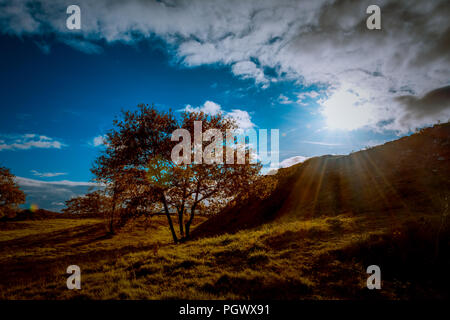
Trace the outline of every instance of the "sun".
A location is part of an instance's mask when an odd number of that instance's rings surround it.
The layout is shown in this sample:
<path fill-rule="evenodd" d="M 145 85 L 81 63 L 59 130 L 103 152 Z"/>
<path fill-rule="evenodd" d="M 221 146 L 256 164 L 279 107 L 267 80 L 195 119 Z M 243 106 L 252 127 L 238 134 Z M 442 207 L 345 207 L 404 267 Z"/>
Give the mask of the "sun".
<path fill-rule="evenodd" d="M 366 99 L 362 98 L 360 94 L 347 89 L 341 89 L 332 94 L 322 105 L 321 113 L 325 118 L 328 129 L 336 129 L 350 131 L 363 127 L 369 124 L 373 118 L 373 109 Z"/>

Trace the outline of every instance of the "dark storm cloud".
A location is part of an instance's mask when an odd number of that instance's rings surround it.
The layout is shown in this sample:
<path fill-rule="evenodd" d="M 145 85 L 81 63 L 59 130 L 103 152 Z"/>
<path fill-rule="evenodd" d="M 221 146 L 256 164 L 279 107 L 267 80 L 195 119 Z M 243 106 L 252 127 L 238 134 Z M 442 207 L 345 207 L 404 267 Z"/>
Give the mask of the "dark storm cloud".
<path fill-rule="evenodd" d="M 441 114 L 447 114 L 447 120 L 450 120 L 450 86 L 446 86 L 429 92 L 420 98 L 410 95 L 397 97 L 396 100 L 399 101 L 404 108 L 404 113 L 402 117 L 399 121 L 407 122 L 413 119 L 418 120 L 430 118 L 433 118 Z"/>

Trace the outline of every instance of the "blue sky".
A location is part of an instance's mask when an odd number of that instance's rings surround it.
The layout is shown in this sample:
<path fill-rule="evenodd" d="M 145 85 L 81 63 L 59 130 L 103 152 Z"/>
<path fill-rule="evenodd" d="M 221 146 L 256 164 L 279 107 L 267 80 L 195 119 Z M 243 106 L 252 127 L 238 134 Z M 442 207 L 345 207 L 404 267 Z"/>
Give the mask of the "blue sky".
<path fill-rule="evenodd" d="M 410 132 L 415 127 L 429 125 L 448 116 L 448 105 L 429 116 L 413 116 L 405 101 L 411 101 L 411 111 L 432 90 L 449 84 L 448 63 L 441 59 L 432 66 L 443 74 L 426 82 L 415 73 L 406 83 L 400 82 L 410 74 L 403 69 L 390 74 L 389 66 L 396 52 L 393 44 L 385 51 L 387 58 L 364 61 L 364 50 L 350 59 L 340 57 L 348 48 L 335 48 L 324 35 L 320 43 L 310 34 L 309 50 L 294 52 L 282 50 L 296 41 L 292 39 L 276 48 L 286 37 L 285 24 L 265 18 L 251 22 L 259 29 L 266 29 L 267 41 L 260 41 L 262 35 L 256 32 L 244 41 L 238 28 L 246 29 L 248 22 L 239 20 L 232 25 L 219 19 L 205 19 L 202 10 L 211 10 L 198 3 L 198 9 L 188 14 L 180 13 L 176 20 L 187 19 L 185 24 L 178 26 L 169 21 L 151 24 L 158 17 L 152 2 L 149 19 L 139 24 L 142 2 L 129 1 L 128 15 L 121 15 L 106 6 L 91 8 L 82 2 L 82 11 L 91 10 L 80 33 L 71 33 L 60 26 L 65 17 L 63 2 L 56 10 L 50 10 L 47 1 L 43 1 L 39 19 L 25 1 L 6 3 L 7 9 L 16 6 L 21 10 L 4 10 L 5 14 L 0 15 L 0 71 L 0 164 L 11 169 L 30 196 L 27 203 L 36 202 L 39 206 L 59 210 L 64 200 L 87 190 L 92 176 L 89 170 L 102 145 L 95 145 L 94 140 L 111 128 L 113 119 L 120 115 L 121 109 L 133 109 L 140 103 L 154 103 L 160 109 L 182 110 L 188 105 L 200 109 L 208 101 L 220 106 L 222 112 L 232 115 L 240 111 L 255 128 L 280 129 L 280 159 L 283 165 L 293 164 L 296 156 L 308 157 L 326 154 L 344 154 L 395 139 Z M 97 30 L 95 26 L 107 26 L 107 15 L 121 18 L 111 27 Z M 61 192 L 46 200 L 38 190 L 56 189 Z M 282 13 L 288 21 L 292 17 L 283 2 L 277 7 L 271 4 L 273 10 L 287 9 Z M 315 3 L 310 15 L 321 14 L 322 7 Z M 167 15 L 172 14 L 172 6 L 161 8 Z M 246 11 L 235 4 L 231 13 Z M 203 23 L 196 26 L 196 11 Z M 417 57 L 421 54 L 419 47 L 415 48 Z M 356 13 L 363 19 L 365 11 Z M 138 35 L 130 38 L 130 31 Z M 211 30 L 203 36 L 203 30 Z"/>

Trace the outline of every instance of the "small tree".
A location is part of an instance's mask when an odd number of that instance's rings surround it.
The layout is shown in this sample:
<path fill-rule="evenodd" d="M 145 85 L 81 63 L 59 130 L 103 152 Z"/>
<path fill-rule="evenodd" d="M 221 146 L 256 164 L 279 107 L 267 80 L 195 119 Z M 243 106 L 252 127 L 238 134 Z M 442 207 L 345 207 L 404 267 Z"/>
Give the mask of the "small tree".
<path fill-rule="evenodd" d="M 4 167 L 0 167 L 0 217 L 11 216 L 15 215 L 18 209 L 18 205 L 19 205 L 25 202 L 25 195 L 16 183 L 14 179 L 16 177 L 10 173 L 10 170 Z"/>
<path fill-rule="evenodd" d="M 108 205 L 109 199 L 103 195 L 101 191 L 97 190 L 98 191 L 91 192 L 81 196 L 75 197 L 70 199 L 65 202 L 66 206 L 63 210 L 64 213 L 67 213 L 79 215 L 86 215 L 91 216 L 102 215 L 106 209 Z"/>

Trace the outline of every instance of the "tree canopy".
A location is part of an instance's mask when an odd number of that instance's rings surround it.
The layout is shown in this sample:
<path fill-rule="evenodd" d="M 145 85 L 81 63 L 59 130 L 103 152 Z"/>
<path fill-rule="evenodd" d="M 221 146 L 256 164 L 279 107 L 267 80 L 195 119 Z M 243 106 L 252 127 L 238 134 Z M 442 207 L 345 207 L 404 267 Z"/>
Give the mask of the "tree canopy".
<path fill-rule="evenodd" d="M 19 187 L 15 181 L 15 176 L 11 173 L 9 169 L 4 167 L 0 167 L 0 217 L 9 216 L 14 215 L 17 210 L 19 205 L 25 202 L 25 195 Z"/>
<path fill-rule="evenodd" d="M 113 129 L 106 134 L 106 148 L 96 161 L 92 169 L 97 181 L 106 184 L 106 191 L 111 198 L 113 215 L 123 211 L 118 209 L 127 208 L 136 212 L 163 212 L 167 217 L 174 243 L 187 239 L 194 216 L 200 211 L 214 213 L 222 208 L 239 194 L 250 192 L 252 186 L 259 178 L 260 164 L 247 161 L 243 164 L 239 164 L 235 161 L 223 163 L 175 163 L 171 157 L 172 152 L 179 141 L 172 141 L 172 133 L 177 129 L 185 129 L 194 137 L 194 123 L 201 120 L 203 132 L 212 128 L 221 133 L 219 142 L 205 139 L 200 142 L 206 153 L 217 154 L 220 148 L 226 148 L 226 130 L 237 130 L 236 122 L 220 114 L 212 116 L 201 113 L 182 113 L 177 119 L 172 112 L 161 112 L 153 106 L 139 105 L 137 111 L 124 111 L 122 120 L 115 120 Z M 178 235 L 172 220 L 174 216 L 178 223 Z M 188 150 L 190 156 L 195 157 L 195 147 Z M 246 150 L 246 159 L 249 160 L 251 156 L 250 150 Z M 231 157 L 238 156 L 236 151 Z"/>

